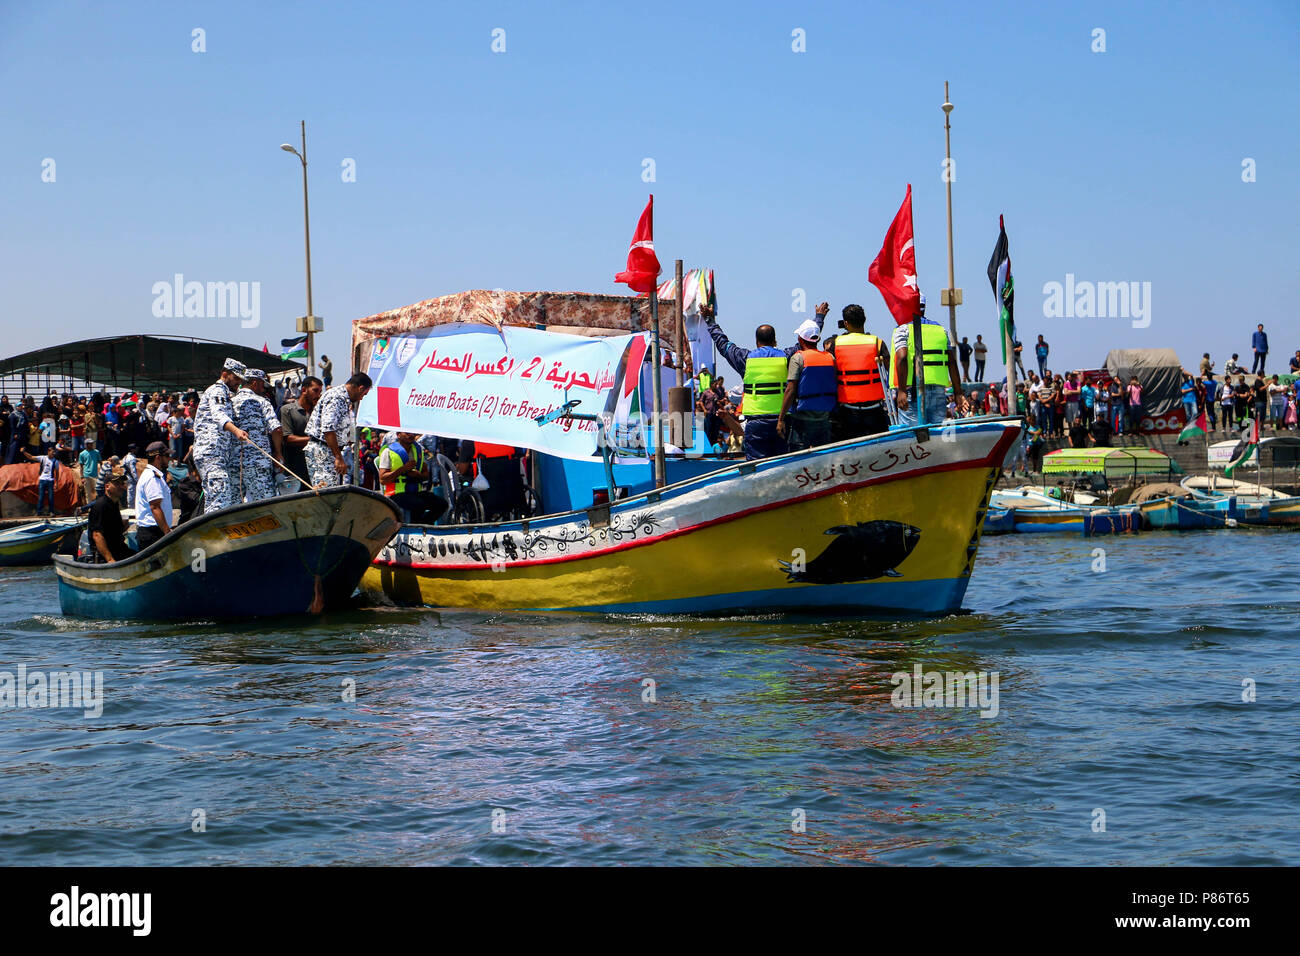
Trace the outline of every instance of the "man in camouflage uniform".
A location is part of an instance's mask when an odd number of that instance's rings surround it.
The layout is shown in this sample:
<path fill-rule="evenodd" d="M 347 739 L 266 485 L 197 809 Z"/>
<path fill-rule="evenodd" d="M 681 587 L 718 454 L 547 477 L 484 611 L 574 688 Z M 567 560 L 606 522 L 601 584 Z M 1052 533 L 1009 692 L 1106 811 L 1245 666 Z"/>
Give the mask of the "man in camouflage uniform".
<path fill-rule="evenodd" d="M 229 357 L 224 364 L 220 379 L 205 390 L 201 397 L 195 414 L 194 429 L 193 459 L 202 479 L 204 498 L 203 512 L 209 513 L 238 504 L 237 474 L 239 458 L 236 443 L 246 440 L 249 435 L 233 421 L 232 390 L 238 389 L 247 369 L 239 362 Z M 232 464 L 235 475 L 231 476 Z"/>
<path fill-rule="evenodd" d="M 250 502 L 275 496 L 274 473 L 275 467 L 268 455 L 278 461 L 282 460 L 282 433 L 280 420 L 266 395 L 268 384 L 267 377 L 261 369 L 246 369 L 244 385 L 233 398 L 233 421 L 249 435 L 249 442 L 242 443 L 238 450 L 238 471 L 231 476 L 239 481 L 239 496 L 242 501 Z"/>
<path fill-rule="evenodd" d="M 309 473 L 308 477 L 313 487 L 346 484 L 349 464 L 344 453 L 352 444 L 355 428 L 355 407 L 371 388 L 371 379 L 365 373 L 356 373 L 344 384 L 330 388 L 324 393 L 312 412 L 307 425 L 308 442 L 304 450 Z"/>

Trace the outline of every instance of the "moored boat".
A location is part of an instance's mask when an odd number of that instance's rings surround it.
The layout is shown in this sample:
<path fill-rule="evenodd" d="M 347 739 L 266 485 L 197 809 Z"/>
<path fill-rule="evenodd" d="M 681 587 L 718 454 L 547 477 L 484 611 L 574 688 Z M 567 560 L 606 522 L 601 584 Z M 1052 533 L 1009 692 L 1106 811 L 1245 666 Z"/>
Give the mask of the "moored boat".
<path fill-rule="evenodd" d="M 78 535 L 87 522 L 82 517 L 56 517 L 52 518 L 42 518 L 0 530 L 0 567 L 46 564 L 68 538 Z"/>
<path fill-rule="evenodd" d="M 1141 512 L 1137 506 L 1122 506 L 1091 509 L 1084 514 L 1084 534 L 1092 536 L 1109 534 L 1136 533 L 1142 530 L 1143 524 Z"/>
<path fill-rule="evenodd" d="M 260 500 L 197 516 L 127 560 L 106 564 L 87 564 L 61 554 L 54 557 L 63 614 L 104 619 L 220 619 L 323 612 L 346 603 L 373 558 L 397 529 L 400 511 L 381 494 L 346 486 Z"/>
<path fill-rule="evenodd" d="M 992 487 L 1020 426 L 1016 419 L 983 419 L 945 427 L 942 440 L 929 428 L 902 429 L 756 461 L 736 463 L 712 473 L 609 503 L 534 519 L 476 526 L 404 526 L 377 557 L 361 587 L 399 603 L 498 610 L 562 610 L 614 613 L 822 612 L 943 614 L 959 609 L 969 580 Z"/>

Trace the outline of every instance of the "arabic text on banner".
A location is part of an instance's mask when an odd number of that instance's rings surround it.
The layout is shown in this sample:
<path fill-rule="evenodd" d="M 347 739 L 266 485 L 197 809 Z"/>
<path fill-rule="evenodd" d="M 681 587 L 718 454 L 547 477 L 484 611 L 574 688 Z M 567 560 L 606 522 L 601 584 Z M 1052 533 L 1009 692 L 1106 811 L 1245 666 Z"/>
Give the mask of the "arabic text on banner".
<path fill-rule="evenodd" d="M 461 324 L 435 327 L 409 335 L 387 337 L 375 343 L 368 372 L 375 385 L 360 405 L 357 418 L 360 425 L 531 448 L 568 458 L 583 459 L 599 454 L 595 422 L 558 421 L 539 428 L 534 419 L 557 409 L 566 400 L 581 400 L 574 412 L 600 414 L 608 410 L 615 419 L 625 416 L 629 397 L 635 398 L 648 335 L 644 333 L 596 338 L 508 326 L 499 331 L 489 326 Z M 635 370 L 631 376 L 624 375 L 629 364 Z"/>

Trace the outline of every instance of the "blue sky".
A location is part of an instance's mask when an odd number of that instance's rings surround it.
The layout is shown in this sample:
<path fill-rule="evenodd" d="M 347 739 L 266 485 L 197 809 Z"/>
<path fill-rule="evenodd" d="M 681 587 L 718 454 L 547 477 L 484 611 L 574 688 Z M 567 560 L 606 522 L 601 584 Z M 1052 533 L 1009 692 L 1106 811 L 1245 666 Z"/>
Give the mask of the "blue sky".
<path fill-rule="evenodd" d="M 1057 367 L 1098 366 L 1110 347 L 1173 346 L 1188 366 L 1204 351 L 1247 354 L 1256 321 L 1270 329 L 1275 364 L 1300 346 L 1294 304 L 1300 296 L 1295 94 L 1300 56 L 1300 7 L 1293 3 L 1217 4 L 554 4 L 107 4 L 6 2 L 0 8 L 0 206 L 2 355 L 78 338 L 134 331 L 185 334 L 273 347 L 304 309 L 300 166 L 277 147 L 308 121 L 315 310 L 327 323 L 317 351 L 345 358 L 352 318 L 471 287 L 622 292 L 613 282 L 648 191 L 656 194 L 656 246 L 667 271 L 675 258 L 716 269 L 721 324 L 741 342 L 768 321 L 787 339 L 802 317 L 791 310 L 792 289 L 806 289 L 807 304 L 861 302 L 880 333 L 891 320 L 865 274 L 909 182 L 913 183 L 918 271 L 934 313 L 947 278 L 941 101 L 945 79 L 952 83 L 955 241 L 960 335 L 995 334 L 994 302 L 984 273 L 1003 212 L 1010 236 L 1021 338 L 1047 335 Z M 260 282 L 261 326 L 247 330 L 233 318 L 154 318 L 152 285 L 178 273 L 193 281 Z M 1044 318 L 1042 285 L 1070 274 L 1078 280 L 1151 283 L 1150 327 L 1136 330 L 1127 318 Z M 205 30 L 206 53 L 191 52 L 193 28 Z M 505 29 L 505 53 L 491 51 L 493 29 Z M 1094 28 L 1105 29 L 1106 52 L 1092 52 Z M 342 162 L 356 160 L 356 182 L 342 182 Z M 645 157 L 655 160 L 656 183 L 641 180 Z M 1245 158 L 1256 161 L 1256 182 L 1241 181 Z M 805 31 L 806 53 L 792 52 L 793 30 Z M 55 182 L 42 182 L 44 159 L 55 160 Z"/>

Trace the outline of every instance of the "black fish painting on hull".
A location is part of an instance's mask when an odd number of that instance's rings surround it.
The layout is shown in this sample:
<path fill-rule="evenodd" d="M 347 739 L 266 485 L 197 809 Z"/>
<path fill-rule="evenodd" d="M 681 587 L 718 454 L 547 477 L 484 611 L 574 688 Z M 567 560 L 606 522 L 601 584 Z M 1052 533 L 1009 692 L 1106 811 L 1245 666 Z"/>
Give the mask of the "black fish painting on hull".
<path fill-rule="evenodd" d="M 803 569 L 795 571 L 791 562 L 779 561 L 780 569 L 786 572 L 788 581 L 816 584 L 833 584 L 887 577 L 903 577 L 896 569 L 911 553 L 919 541 L 920 529 L 897 521 L 879 520 L 851 525 L 840 525 L 827 529 L 824 534 L 837 536 L 817 557 L 807 562 Z"/>

